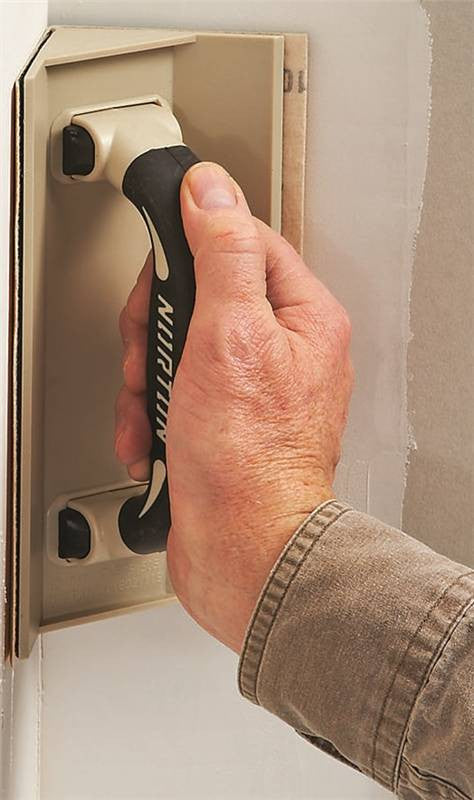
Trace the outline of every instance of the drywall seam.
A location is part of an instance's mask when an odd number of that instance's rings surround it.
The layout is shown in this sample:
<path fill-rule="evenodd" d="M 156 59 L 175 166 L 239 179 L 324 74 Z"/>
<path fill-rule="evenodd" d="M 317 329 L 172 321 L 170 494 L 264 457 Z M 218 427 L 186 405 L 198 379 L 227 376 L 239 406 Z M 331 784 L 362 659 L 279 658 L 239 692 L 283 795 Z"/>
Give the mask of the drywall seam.
<path fill-rule="evenodd" d="M 407 165 L 407 207 L 410 207 L 410 197 L 419 196 L 417 214 L 414 232 L 407 242 L 407 257 L 410 263 L 409 273 L 407 277 L 405 294 L 406 298 L 404 326 L 405 334 L 403 341 L 405 364 L 405 371 L 403 393 L 403 405 L 401 419 L 404 426 L 403 439 L 405 443 L 403 492 L 401 500 L 400 521 L 400 528 L 402 523 L 401 518 L 403 503 L 403 497 L 406 486 L 409 459 L 411 450 L 416 448 L 416 440 L 413 428 L 410 423 L 408 408 L 408 385 L 410 378 L 408 372 L 408 351 L 409 343 L 413 335 L 411 327 L 411 298 L 416 251 L 423 209 L 423 199 L 428 161 L 432 97 L 431 86 L 432 52 L 432 40 L 429 17 L 422 5 L 422 0 L 419 0 L 420 13 L 423 18 L 423 23 L 425 28 L 427 56 L 427 84 L 425 145 L 422 170 L 422 174 L 419 178 L 419 188 L 416 187 L 416 179 L 411 186 L 412 173 Z M 409 119 L 407 129 L 407 141 L 409 137 Z M 409 158 L 408 140 L 407 142 L 407 154 Z"/>
<path fill-rule="evenodd" d="M 408 298 L 406 327 L 407 331 L 406 356 L 405 406 L 406 430 L 405 475 L 404 490 L 406 486 L 411 452 L 417 449 L 415 430 L 409 409 L 409 384 L 413 377 L 408 368 L 408 348 L 413 336 L 411 321 L 411 305 L 413 281 L 413 273 L 415 264 L 416 252 L 423 210 L 424 198 L 429 151 L 432 105 L 432 75 L 433 53 L 433 41 L 429 15 L 423 7 L 423 0 L 418 0 L 425 21 L 428 43 L 429 56 L 428 79 L 428 94 L 426 145 L 425 157 L 417 224 L 411 246 L 412 257 L 411 272 L 408 290 Z"/>
<path fill-rule="evenodd" d="M 402 512 L 410 449 L 416 446 L 408 415 L 408 377 L 407 372 L 408 348 L 411 337 L 410 316 L 410 300 L 418 232 L 420 227 L 423 203 L 423 194 L 428 160 L 431 105 L 431 78 L 432 47 L 428 15 L 417 0 L 417 14 L 410 16 L 405 36 L 407 60 L 406 115 L 404 122 L 405 140 L 404 191 L 403 200 L 405 237 L 401 247 L 399 261 L 399 305 L 400 317 L 398 331 L 393 332 L 397 337 L 400 350 L 399 399 L 399 445 L 387 447 L 383 441 L 377 442 L 367 460 L 351 457 L 351 453 L 360 443 L 345 448 L 345 456 L 338 468 L 336 489 L 339 496 L 361 509 L 397 527 L 402 526 Z M 376 422 L 382 428 L 385 408 L 379 404 L 374 411 Z M 392 379 L 385 374 L 385 380 Z"/>
<path fill-rule="evenodd" d="M 473 508 L 473 461 L 474 399 L 472 331 L 474 300 L 472 270 L 472 145 L 473 129 L 472 106 L 472 33 L 474 6 L 468 2 L 434 2 L 423 0 L 422 6 L 429 20 L 432 43 L 430 141 L 424 188 L 424 202 L 417 240 L 410 304 L 412 337 L 408 349 L 408 415 L 416 445 L 409 454 L 403 512 L 403 523 L 405 530 L 453 559 L 474 565 Z"/>

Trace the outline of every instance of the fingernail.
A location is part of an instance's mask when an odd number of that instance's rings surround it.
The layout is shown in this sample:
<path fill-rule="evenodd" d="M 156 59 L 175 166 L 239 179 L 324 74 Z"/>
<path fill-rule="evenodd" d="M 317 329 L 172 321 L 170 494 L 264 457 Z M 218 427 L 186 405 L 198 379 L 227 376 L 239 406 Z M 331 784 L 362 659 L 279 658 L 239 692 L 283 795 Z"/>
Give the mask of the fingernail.
<path fill-rule="evenodd" d="M 233 207 L 237 204 L 237 199 L 233 184 L 227 174 L 223 171 L 211 165 L 200 165 L 189 173 L 188 180 L 188 184 L 195 203 L 201 209 L 206 210 L 229 207 Z"/>

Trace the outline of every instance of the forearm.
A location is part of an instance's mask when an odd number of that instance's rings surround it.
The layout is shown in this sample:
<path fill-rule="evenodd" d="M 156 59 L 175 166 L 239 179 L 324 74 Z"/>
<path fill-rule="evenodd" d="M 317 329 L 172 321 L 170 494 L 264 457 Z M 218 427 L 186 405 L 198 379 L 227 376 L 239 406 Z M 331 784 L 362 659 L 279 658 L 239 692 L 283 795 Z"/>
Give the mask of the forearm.
<path fill-rule="evenodd" d="M 452 562 L 404 534 L 334 501 L 321 506 L 294 535 L 272 571 L 255 610 L 242 653 L 239 678 L 241 694 L 282 718 L 316 745 L 351 764 L 408 800 L 432 797 L 434 791 L 447 798 L 470 798 L 473 788 L 474 693 L 472 685 L 474 580 L 468 568 Z"/>

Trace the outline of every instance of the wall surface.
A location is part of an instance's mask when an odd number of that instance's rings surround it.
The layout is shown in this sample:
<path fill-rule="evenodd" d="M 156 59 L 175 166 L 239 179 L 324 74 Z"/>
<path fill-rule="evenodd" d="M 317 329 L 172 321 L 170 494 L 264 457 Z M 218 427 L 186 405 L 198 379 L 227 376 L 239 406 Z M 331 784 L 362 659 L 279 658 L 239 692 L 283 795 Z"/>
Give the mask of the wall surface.
<path fill-rule="evenodd" d="M 71 2 L 50 2 L 50 24 L 120 25 L 243 30 L 307 31 L 310 35 L 309 111 L 305 255 L 308 262 L 347 306 L 354 322 L 354 357 L 358 379 L 338 482 L 339 495 L 393 523 L 400 525 L 408 438 L 406 406 L 406 360 L 409 288 L 426 159 L 429 99 L 430 48 L 426 15 L 417 2 L 251 2 Z M 277 720 L 241 700 L 235 688 L 236 658 L 200 631 L 177 605 L 43 636 L 41 796 L 47 800 L 126 800 L 204 798 L 208 800 L 288 800 L 372 798 L 390 796 L 364 778 L 311 748 Z"/>
<path fill-rule="evenodd" d="M 411 301 L 411 325 L 413 337 L 409 347 L 409 405 L 416 449 L 411 453 L 403 515 L 404 529 L 456 560 L 474 566 L 474 363 L 473 193 L 472 145 L 473 139 L 472 50 L 474 6 L 471 2 L 430 2 L 423 4 L 430 15 L 430 26 L 433 39 L 432 104 L 429 151 L 421 223 L 417 245 Z"/>
<path fill-rule="evenodd" d="M 7 425 L 6 410 L 9 274 L 10 204 L 10 174 L 11 98 L 12 86 L 47 23 L 47 0 L 37 0 L 33 2 L 0 2 L 0 44 L 1 48 L 0 67 L 0 256 L 0 609 L 0 649 L 4 651 L 5 619 L 3 604 L 5 594 L 6 490 L 6 433 Z M 37 647 L 28 662 L 19 666 L 14 675 L 8 664 L 0 663 L 0 796 L 13 800 L 21 800 L 35 796 L 38 779 L 39 717 L 39 651 Z"/>

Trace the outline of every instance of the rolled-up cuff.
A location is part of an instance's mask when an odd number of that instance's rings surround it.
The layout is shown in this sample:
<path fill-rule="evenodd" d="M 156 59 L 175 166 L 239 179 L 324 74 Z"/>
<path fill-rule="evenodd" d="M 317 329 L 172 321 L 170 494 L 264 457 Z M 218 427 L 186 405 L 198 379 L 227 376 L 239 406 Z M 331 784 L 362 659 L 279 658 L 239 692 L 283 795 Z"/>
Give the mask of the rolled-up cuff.
<path fill-rule="evenodd" d="M 243 696 L 279 716 L 315 745 L 373 777 L 389 789 L 394 790 L 410 716 L 429 667 L 464 605 L 472 595 L 472 579 L 467 568 L 439 555 L 412 538 L 335 500 L 320 506 L 295 533 L 268 577 L 250 623 L 239 663 L 239 687 Z"/>

